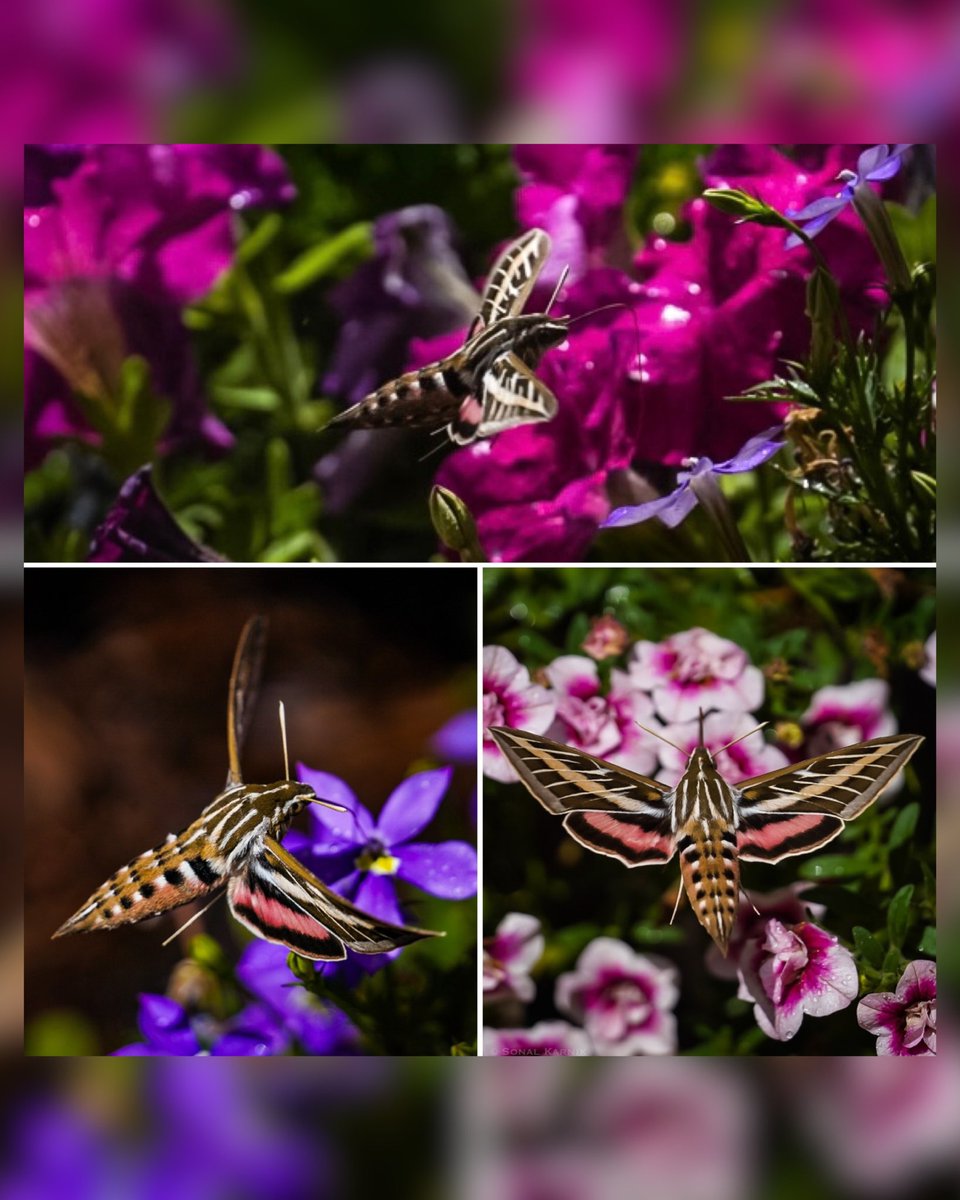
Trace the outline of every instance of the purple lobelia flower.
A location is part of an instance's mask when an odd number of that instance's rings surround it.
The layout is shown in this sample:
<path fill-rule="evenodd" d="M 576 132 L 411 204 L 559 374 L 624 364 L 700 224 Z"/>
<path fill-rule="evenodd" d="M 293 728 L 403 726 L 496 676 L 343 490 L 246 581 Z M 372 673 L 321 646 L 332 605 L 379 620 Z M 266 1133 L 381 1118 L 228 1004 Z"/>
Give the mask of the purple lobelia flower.
<path fill-rule="evenodd" d="M 484 939 L 483 966 L 483 998 L 485 1003 L 498 1001 L 513 996 L 525 1004 L 534 999 L 535 987 L 529 973 L 544 952 L 545 944 L 539 920 L 529 914 L 510 912 L 502 919 L 491 937 Z"/>
<path fill-rule="evenodd" d="M 128 478 L 92 539 L 88 560 L 94 562 L 210 562 L 223 561 L 217 554 L 192 540 L 178 524 L 157 493 L 152 480 L 152 468 L 146 465 Z"/>
<path fill-rule="evenodd" d="M 561 974 L 556 983 L 555 1000 L 558 1008 L 583 1024 L 598 1054 L 621 1056 L 636 1054 L 669 1054 L 675 1051 L 677 1042 L 676 1019 L 672 1011 L 679 997 L 678 972 L 676 967 L 661 957 L 638 954 L 622 941 L 607 937 L 597 937 L 579 955 L 574 971 Z"/>
<path fill-rule="evenodd" d="M 57 377 L 57 388 L 28 389 L 26 399 L 26 464 L 35 466 L 56 440 L 79 435 L 96 440 L 89 413 L 99 409 L 104 425 L 119 404 L 121 364 L 128 355 L 141 355 L 150 365 L 152 389 L 172 406 L 160 443 L 162 451 L 183 444 L 198 444 L 214 450 L 231 446 L 233 437 L 206 409 L 199 377 L 181 319 L 181 306 L 202 296 L 233 259 L 236 213 L 247 208 L 286 202 L 295 194 L 281 159 L 271 150 L 255 145 L 151 145 L 87 146 L 81 163 L 68 175 L 50 183 L 51 202 L 24 210 L 25 337 L 28 348 L 44 358 Z M 86 411 L 73 397 L 84 395 Z"/>
<path fill-rule="evenodd" d="M 930 1056 L 936 1054 L 936 964 L 928 960 L 916 960 L 907 964 L 894 992 L 868 994 L 860 1001 L 857 1011 L 857 1020 L 861 1027 L 877 1036 L 876 1053 L 882 1056 Z"/>
<path fill-rule="evenodd" d="M 855 1000 L 858 990 L 857 967 L 851 952 L 839 944 L 838 938 L 808 921 L 787 925 L 773 916 L 766 921 L 764 930 L 745 944 L 738 961 L 739 998 L 753 1001 L 756 1021 L 767 1037 L 782 1041 L 790 1040 L 798 1031 L 805 1015 L 822 1017 L 846 1008 Z"/>
<path fill-rule="evenodd" d="M 485 1028 L 483 1032 L 483 1048 L 485 1056 L 529 1057 L 542 1056 L 577 1056 L 590 1055 L 592 1051 L 589 1034 L 564 1021 L 542 1021 L 530 1028 L 506 1029 Z"/>
<path fill-rule="evenodd" d="M 313 786 L 318 795 L 346 807 L 344 814 L 312 807 L 310 814 L 310 832 L 289 831 L 283 844 L 328 885 L 366 912 L 396 925 L 404 922 L 393 880 L 402 880 L 448 901 L 472 897 L 477 891 L 477 858 L 474 848 L 459 839 L 436 843 L 412 841 L 434 817 L 451 778 L 452 768 L 447 767 L 416 773 L 403 780 L 388 798 L 377 819 L 361 804 L 347 784 L 335 776 L 298 764 L 298 779 Z M 399 948 L 381 955 L 352 956 L 348 964 L 329 964 L 323 969 L 337 971 L 346 967 L 374 971 L 402 952 Z"/>
<path fill-rule="evenodd" d="M 177 1000 L 162 995 L 142 993 L 139 998 L 138 1022 L 144 1041 L 128 1045 L 113 1053 L 118 1056 L 259 1056 L 284 1054 L 290 1040 L 272 1013 L 261 1006 L 250 1006 L 225 1023 L 216 1022 L 205 1014 L 191 1016 Z"/>
<path fill-rule="evenodd" d="M 785 215 L 802 227 L 809 237 L 815 236 L 854 202 L 858 191 L 872 182 L 879 182 L 893 177 L 900 169 L 904 152 L 909 148 L 911 144 L 897 144 L 892 147 L 882 143 L 860 153 L 855 171 L 845 169 L 840 171 L 838 178 L 843 181 L 843 187 L 835 196 L 816 199 L 798 210 L 788 209 Z M 789 233 L 784 246 L 789 249 L 802 244 L 802 240 L 796 233 Z"/>
<path fill-rule="evenodd" d="M 750 438 L 732 458 L 716 464 L 708 457 L 689 459 L 684 463 L 687 469 L 678 473 L 678 487 L 668 495 L 636 505 L 623 506 L 616 509 L 601 523 L 604 528 L 632 525 L 657 516 L 669 529 L 678 526 L 700 502 L 710 503 L 705 491 L 717 475 L 741 473 L 755 469 L 773 457 L 785 443 L 781 436 L 781 427 L 772 427 Z"/>

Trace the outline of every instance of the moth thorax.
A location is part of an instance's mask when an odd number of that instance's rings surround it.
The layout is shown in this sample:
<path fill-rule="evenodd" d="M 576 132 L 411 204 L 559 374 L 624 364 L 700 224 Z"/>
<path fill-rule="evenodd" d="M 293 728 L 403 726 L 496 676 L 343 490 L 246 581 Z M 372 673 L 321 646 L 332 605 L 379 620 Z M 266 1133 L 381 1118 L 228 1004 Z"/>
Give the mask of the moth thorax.
<path fill-rule="evenodd" d="M 516 324 L 512 332 L 514 349 L 518 356 L 529 365 L 535 363 L 543 353 L 563 342 L 568 337 L 568 322 L 564 319 L 552 319 L 539 314 L 532 314 L 512 319 Z"/>

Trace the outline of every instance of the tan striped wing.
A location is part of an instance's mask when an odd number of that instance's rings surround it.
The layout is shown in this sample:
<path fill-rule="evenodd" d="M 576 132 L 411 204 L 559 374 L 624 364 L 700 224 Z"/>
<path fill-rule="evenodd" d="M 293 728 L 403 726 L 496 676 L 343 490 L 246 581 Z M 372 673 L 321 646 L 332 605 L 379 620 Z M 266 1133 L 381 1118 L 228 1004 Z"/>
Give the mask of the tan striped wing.
<path fill-rule="evenodd" d="M 272 838 L 265 837 L 261 851 L 251 856 L 243 871 L 231 878 L 228 887 L 228 901 L 235 918 L 260 937 L 284 946 L 307 958 L 323 961 L 341 960 L 346 957 L 345 947 L 362 954 L 382 953 L 427 937 L 444 936 L 438 932 L 383 922 L 357 908 L 331 890 Z"/>
<path fill-rule="evenodd" d="M 502 318 L 519 314 L 523 309 L 550 251 L 551 241 L 546 231 L 535 228 L 523 234 L 506 248 L 493 266 L 488 277 L 479 314 L 470 330 L 470 338 L 479 331 L 488 328 Z"/>
<path fill-rule="evenodd" d="M 923 737 L 905 734 L 877 738 L 830 752 L 738 784 L 738 854 L 743 860 L 775 862 L 820 848 L 842 832 L 845 822 L 854 819 L 873 803 L 919 747 Z"/>

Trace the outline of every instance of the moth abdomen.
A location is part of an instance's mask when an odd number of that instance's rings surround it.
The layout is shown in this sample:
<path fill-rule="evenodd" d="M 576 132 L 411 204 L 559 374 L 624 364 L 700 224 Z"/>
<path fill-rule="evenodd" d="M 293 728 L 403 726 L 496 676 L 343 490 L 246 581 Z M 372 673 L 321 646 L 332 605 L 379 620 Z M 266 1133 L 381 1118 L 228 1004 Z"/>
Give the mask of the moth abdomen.
<path fill-rule="evenodd" d="M 736 850 L 736 833 L 718 821 L 694 821 L 689 823 L 678 840 L 678 847 L 683 883 L 695 915 L 725 956 L 736 915 L 739 897 L 739 866 Z"/>

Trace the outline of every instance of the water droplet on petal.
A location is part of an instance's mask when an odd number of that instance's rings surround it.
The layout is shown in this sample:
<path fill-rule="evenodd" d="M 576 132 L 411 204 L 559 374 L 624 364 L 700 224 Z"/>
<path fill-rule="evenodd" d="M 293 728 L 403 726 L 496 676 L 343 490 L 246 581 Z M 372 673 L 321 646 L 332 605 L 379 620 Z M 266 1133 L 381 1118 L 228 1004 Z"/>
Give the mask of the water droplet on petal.
<path fill-rule="evenodd" d="M 691 318 L 690 312 L 672 304 L 666 304 L 661 313 L 661 322 L 666 325 L 673 326 L 681 326 L 687 324 Z"/>

